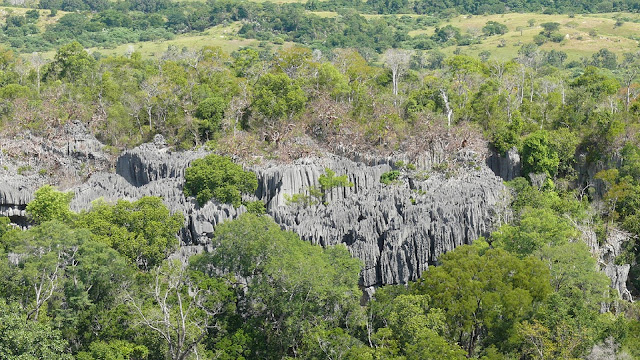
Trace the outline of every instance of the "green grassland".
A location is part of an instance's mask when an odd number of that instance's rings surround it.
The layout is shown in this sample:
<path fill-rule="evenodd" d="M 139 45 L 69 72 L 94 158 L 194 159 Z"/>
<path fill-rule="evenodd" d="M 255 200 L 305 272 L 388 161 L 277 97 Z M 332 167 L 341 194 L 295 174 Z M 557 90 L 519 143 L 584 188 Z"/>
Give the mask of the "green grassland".
<path fill-rule="evenodd" d="M 91 48 L 90 51 L 97 51 L 105 55 L 112 55 L 123 54 L 133 48 L 136 51 L 141 53 L 143 57 L 157 56 L 166 51 L 169 46 L 174 46 L 181 48 L 199 49 L 206 46 L 214 46 L 221 47 L 225 52 L 230 53 L 242 47 L 258 44 L 258 40 L 240 38 L 236 35 L 242 24 L 234 23 L 228 26 L 216 26 L 208 29 L 202 33 L 194 34 L 193 33 L 180 35 L 171 40 L 159 41 L 147 41 L 135 43 L 123 44 L 114 48 L 109 49 L 101 48 Z"/>
<path fill-rule="evenodd" d="M 572 16 L 566 15 L 549 15 L 529 13 L 512 13 L 508 14 L 477 16 L 464 15 L 440 22 L 439 27 L 451 25 L 460 29 L 462 33 L 470 34 L 480 40 L 479 44 L 468 46 L 450 46 L 439 50 L 449 55 L 457 51 L 470 55 L 476 55 L 484 51 L 489 51 L 493 59 L 507 60 L 514 57 L 521 45 L 532 42 L 534 38 L 542 29 L 541 24 L 547 22 L 556 22 L 561 24 L 559 31 L 565 38 L 559 43 L 548 41 L 539 48 L 543 50 L 560 50 L 566 52 L 570 60 L 576 60 L 592 54 L 602 48 L 606 48 L 619 55 L 640 50 L 637 43 L 640 38 L 640 14 L 624 13 L 593 14 Z M 146 57 L 155 56 L 164 52 L 170 46 L 193 48 L 200 48 L 204 46 L 218 46 L 229 53 L 245 46 L 258 45 L 260 41 L 241 38 L 237 34 L 242 24 L 233 23 L 229 25 L 212 27 L 201 33 L 192 33 L 179 35 L 170 40 L 152 41 L 124 44 L 111 48 L 91 48 L 92 53 L 96 51 L 106 55 L 123 54 L 133 49 L 140 52 Z M 483 35 L 482 28 L 489 21 L 495 21 L 506 25 L 509 31 L 505 34 L 487 37 Z M 66 13 L 60 10 L 55 17 L 49 17 L 49 10 L 39 10 L 40 16 L 37 26 L 42 29 L 55 22 Z M 0 7 L 0 24 L 11 14 L 20 15 L 31 9 L 26 8 Z M 416 29 L 409 32 L 409 36 L 431 35 L 436 27 L 426 27 L 421 29 Z M 309 13 L 322 17 L 337 17 L 338 13 L 329 11 L 317 11 Z M 362 14 L 367 19 L 379 18 L 384 15 Z M 50 58 L 56 52 L 50 51 L 43 55 Z M 280 0 L 280 2 L 292 2 L 305 0 Z M 407 14 L 406 16 L 417 17 L 421 15 Z M 531 19 L 534 23 L 533 27 L 529 25 Z M 617 19 L 623 19 L 622 25 Z"/>
<path fill-rule="evenodd" d="M 459 48 L 462 52 L 471 55 L 476 55 L 483 51 L 491 52 L 492 58 L 506 60 L 514 57 L 522 44 L 533 42 L 533 37 L 542 31 L 540 24 L 547 22 L 556 22 L 561 24 L 559 31 L 565 38 L 560 44 L 549 41 L 539 47 L 543 50 L 560 50 L 566 52 L 571 60 L 590 55 L 602 48 L 606 48 L 619 55 L 628 52 L 635 52 L 639 50 L 638 43 L 634 38 L 640 39 L 640 24 L 632 21 L 640 21 L 640 16 L 636 14 L 624 13 L 608 14 L 576 15 L 572 17 L 565 15 L 547 15 L 526 13 L 522 14 L 515 13 L 509 14 L 482 16 L 459 16 L 439 25 L 444 26 L 448 24 L 460 28 L 463 33 L 475 34 L 481 38 L 480 44 Z M 482 27 L 489 21 L 496 21 L 506 25 L 508 29 L 507 34 L 487 37 L 482 36 Z M 433 34 L 434 27 L 409 32 L 412 37 L 421 34 Z M 452 54 L 457 48 L 452 46 L 442 50 L 445 54 Z M 616 26 L 617 18 L 630 19 L 620 26 Z M 529 19 L 534 19 L 534 27 L 529 26 Z"/>
<path fill-rule="evenodd" d="M 440 24 L 440 26 L 451 25 L 460 28 L 462 32 L 474 34 L 482 40 L 480 44 L 460 47 L 452 46 L 441 49 L 446 54 L 452 54 L 458 47 L 464 54 L 475 55 L 483 51 L 491 52 L 492 58 L 504 60 L 513 58 L 522 44 L 532 42 L 535 35 L 539 34 L 542 29 L 540 23 L 555 22 L 562 24 L 559 31 L 566 37 L 561 43 L 547 42 L 539 48 L 546 50 L 561 50 L 567 53 L 570 60 L 588 56 L 602 48 L 607 48 L 619 55 L 640 50 L 634 36 L 640 38 L 640 15 L 627 13 L 584 15 L 576 15 L 572 18 L 566 15 L 549 15 L 525 13 L 515 13 L 499 15 L 477 16 L 459 16 Z M 142 42 L 131 44 L 124 44 L 112 49 L 91 48 L 106 55 L 125 53 L 133 47 L 144 56 L 153 56 L 164 52 L 169 45 L 191 48 L 199 48 L 205 46 L 219 46 L 229 53 L 242 47 L 259 44 L 257 40 L 244 39 L 236 35 L 241 25 L 237 22 L 227 26 L 216 26 L 200 34 L 186 34 L 177 36 L 173 40 Z M 509 31 L 503 35 L 486 37 L 482 35 L 482 27 L 489 21 L 495 21 L 505 24 Z M 408 35 L 433 34 L 435 26 L 423 29 L 411 31 Z M 334 12 L 324 11 L 311 13 L 323 17 L 334 17 L 339 15 Z M 616 26 L 616 17 L 635 19 L 639 22 L 625 21 L 622 26 Z M 532 28 L 527 24 L 531 18 L 536 22 Z M 368 18 L 380 17 L 383 15 L 363 15 Z M 592 36 L 594 30 L 596 35 Z"/>

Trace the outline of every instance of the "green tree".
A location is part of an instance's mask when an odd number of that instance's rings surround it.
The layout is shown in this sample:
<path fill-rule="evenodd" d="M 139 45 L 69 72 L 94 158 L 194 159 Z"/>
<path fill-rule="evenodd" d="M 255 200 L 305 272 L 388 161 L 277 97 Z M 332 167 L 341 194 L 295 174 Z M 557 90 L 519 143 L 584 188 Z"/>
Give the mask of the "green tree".
<path fill-rule="evenodd" d="M 97 341 L 90 344 L 88 351 L 79 352 L 75 359 L 79 360 L 146 360 L 150 351 L 144 345 L 138 345 L 122 340 L 115 340 L 110 342 Z"/>
<path fill-rule="evenodd" d="M 18 255 L 10 269 L 13 280 L 11 295 L 16 297 L 27 311 L 27 319 L 37 321 L 43 308 L 45 310 L 48 302 L 58 296 L 63 288 L 66 270 L 77 263 L 78 248 L 83 241 L 89 237 L 89 233 L 85 230 L 72 230 L 66 225 L 57 221 L 49 221 L 25 231 L 10 232 L 4 235 L 2 241 L 9 244 L 10 251 Z"/>
<path fill-rule="evenodd" d="M 53 61 L 49 64 L 45 74 L 45 78 L 50 79 L 64 79 L 76 83 L 93 75 L 93 70 L 96 64 L 96 60 L 87 53 L 79 42 L 75 41 L 58 49 Z"/>
<path fill-rule="evenodd" d="M 159 197 L 144 197 L 134 202 L 120 200 L 114 205 L 110 205 L 103 201 L 99 200 L 93 203 L 91 210 L 80 214 L 75 226 L 89 229 L 94 239 L 109 245 L 142 269 L 149 269 L 158 265 L 172 253 L 178 246 L 177 234 L 184 223 L 184 215 L 177 213 L 172 215 Z"/>
<path fill-rule="evenodd" d="M 466 358 L 465 351 L 455 344 L 451 344 L 443 337 L 446 326 L 445 313 L 440 309 L 430 307 L 428 295 L 406 294 L 403 288 L 399 291 L 391 285 L 376 291 L 376 299 L 369 304 L 369 311 L 372 317 L 372 324 L 376 329 L 372 336 L 373 345 L 376 349 L 376 358 L 386 358 L 392 356 L 404 356 L 408 359 L 445 359 L 449 360 Z"/>
<path fill-rule="evenodd" d="M 592 55 L 591 65 L 596 66 L 594 67 L 604 68 L 612 70 L 616 69 L 618 65 L 617 58 L 616 54 L 605 48 L 603 48 L 597 52 Z"/>
<path fill-rule="evenodd" d="M 339 187 L 353 187 L 353 183 L 349 181 L 347 175 L 336 176 L 335 172 L 329 168 L 325 168 L 325 173 L 320 175 L 318 181 L 320 185 L 322 191 L 328 191 L 334 188 Z"/>
<path fill-rule="evenodd" d="M 37 224 L 52 220 L 58 220 L 64 222 L 71 220 L 72 214 L 69 208 L 69 205 L 74 195 L 72 192 L 65 193 L 58 191 L 53 187 L 49 185 L 45 185 L 37 190 L 34 195 L 34 199 L 27 204 L 26 211 L 30 218 Z"/>
<path fill-rule="evenodd" d="M 496 247 L 501 247 L 510 252 L 525 256 L 529 255 L 543 248 L 545 245 L 554 246 L 565 244 L 570 240 L 577 237 L 577 232 L 574 228 L 566 219 L 555 214 L 553 210 L 546 208 L 534 209 L 536 208 L 525 208 L 519 220 L 516 225 L 504 225 L 497 231 L 491 235 L 492 245 Z"/>
<path fill-rule="evenodd" d="M 228 105 L 227 101 L 223 98 L 219 96 L 212 96 L 199 103 L 196 112 L 196 117 L 201 120 L 198 125 L 200 136 L 204 139 L 211 139 L 215 133 L 221 130 L 222 126 L 222 121 L 224 117 L 224 113 Z"/>
<path fill-rule="evenodd" d="M 0 299 L 0 358 L 8 360 L 72 360 L 74 357 L 66 352 L 68 344 L 62 337 L 59 331 L 52 328 L 47 323 L 28 321 L 27 316 L 17 303 L 7 303 L 5 299 Z"/>
<path fill-rule="evenodd" d="M 252 107 L 259 114 L 263 117 L 264 123 L 267 127 L 274 127 L 281 120 L 289 120 L 296 114 L 302 110 L 307 100 L 304 92 L 296 82 L 292 80 L 284 73 L 269 73 L 260 77 L 255 86 Z"/>
<path fill-rule="evenodd" d="M 551 37 L 549 36 L 554 32 L 558 31 L 560 27 L 560 24 L 556 22 L 546 22 L 539 25 L 544 29 L 541 33 L 543 35 L 547 37 Z"/>
<path fill-rule="evenodd" d="M 488 249 L 488 245 L 480 240 L 472 245 L 463 245 L 439 258 L 442 265 L 429 268 L 423 275 L 419 282 L 412 286 L 412 293 L 429 295 L 431 306 L 444 310 L 446 322 L 446 339 L 457 342 L 471 356 L 475 355 L 479 344 L 494 345 L 508 351 L 508 340 L 516 331 L 515 326 L 521 321 L 530 317 L 533 309 L 547 297 L 551 290 L 548 268 L 540 261 L 529 257 L 521 259 L 501 249 Z"/>
<path fill-rule="evenodd" d="M 488 21 L 482 29 L 483 33 L 488 36 L 497 35 L 501 35 L 505 34 L 508 30 L 508 28 L 504 24 L 494 21 Z"/>
<path fill-rule="evenodd" d="M 351 257 L 347 249 L 341 245 L 325 249 L 301 240 L 295 233 L 283 230 L 269 217 L 243 213 L 238 219 L 218 225 L 214 237 L 215 251 L 196 260 L 197 268 L 211 273 L 211 266 L 247 280 L 246 288 L 239 288 L 238 312 L 245 319 L 242 328 L 252 339 L 252 354 L 258 358 L 279 359 L 295 353 L 311 335 L 328 335 L 333 332 L 318 329 L 348 328 L 355 325 L 360 314 L 358 280 L 361 266 L 360 261 Z M 315 339 L 317 345 L 323 343 L 324 338 Z"/>
<path fill-rule="evenodd" d="M 522 167 L 523 173 L 527 175 L 532 174 L 545 173 L 551 176 L 556 174 L 560 161 L 557 153 L 553 151 L 552 146 L 549 141 L 548 132 L 541 130 L 533 133 L 526 137 L 523 142 L 521 154 L 522 158 Z"/>
<path fill-rule="evenodd" d="M 201 207 L 211 199 L 215 199 L 223 203 L 229 203 L 236 207 L 241 206 L 242 194 L 252 194 L 257 188 L 257 177 L 253 172 L 243 170 L 242 166 L 234 163 L 230 158 L 213 154 L 211 154 L 201 159 L 194 160 L 191 164 L 185 171 L 185 179 L 184 192 L 186 196 L 194 196 Z"/>
<path fill-rule="evenodd" d="M 599 99 L 602 96 L 615 94 L 618 90 L 620 86 L 619 82 L 614 78 L 601 73 L 595 66 L 587 66 L 583 74 L 578 77 L 569 85 L 574 88 L 581 87 L 591 94 L 595 99 Z"/>
<path fill-rule="evenodd" d="M 200 272 L 189 269 L 187 265 L 178 260 L 172 260 L 164 263 L 145 276 L 139 287 L 128 289 L 125 296 L 125 300 L 142 327 L 157 334 L 168 347 L 167 358 L 174 360 L 183 360 L 188 358 L 204 340 L 209 332 L 219 327 L 219 317 L 226 311 L 233 311 L 232 293 L 224 280 L 204 275 Z"/>

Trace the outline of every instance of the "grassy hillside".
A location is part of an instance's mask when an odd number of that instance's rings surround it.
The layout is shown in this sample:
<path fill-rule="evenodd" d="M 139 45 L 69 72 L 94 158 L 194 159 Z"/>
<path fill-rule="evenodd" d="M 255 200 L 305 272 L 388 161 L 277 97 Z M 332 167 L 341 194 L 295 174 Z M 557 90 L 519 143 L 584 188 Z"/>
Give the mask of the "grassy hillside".
<path fill-rule="evenodd" d="M 104 55 L 123 54 L 133 48 L 144 56 L 156 56 L 167 50 L 168 46 L 172 45 L 181 48 L 185 47 L 189 48 L 198 49 L 207 46 L 219 46 L 226 52 L 230 53 L 244 46 L 257 45 L 258 41 L 251 39 L 244 39 L 237 36 L 237 32 L 240 27 L 239 23 L 234 23 L 228 26 L 219 26 L 213 27 L 199 34 L 191 34 L 177 35 L 173 40 L 159 41 L 146 41 L 135 43 L 124 44 L 111 49 L 95 48 L 89 49 L 92 51 L 98 51 Z"/>
<path fill-rule="evenodd" d="M 548 41 L 539 48 L 543 50 L 560 50 L 567 53 L 569 60 L 578 60 L 583 57 L 587 57 L 602 48 L 607 48 L 620 56 L 624 53 L 637 51 L 640 38 L 640 15 L 633 13 L 615 13 L 576 15 L 547 15 L 532 13 L 512 13 L 508 14 L 473 16 L 465 15 L 442 21 L 438 26 L 450 25 L 460 29 L 463 34 L 469 34 L 480 40 L 480 44 L 468 46 L 450 46 L 439 49 L 448 55 L 458 51 L 470 55 L 477 55 L 485 50 L 491 53 L 491 58 L 504 60 L 514 57 L 520 47 L 524 44 L 533 42 L 535 36 L 541 32 L 543 23 L 554 22 L 561 24 L 559 32 L 565 39 L 558 43 Z M 168 46 L 199 48 L 203 46 L 219 46 L 229 53 L 243 46 L 257 45 L 260 41 L 237 36 L 242 23 L 235 22 L 230 24 L 214 26 L 203 32 L 194 32 L 178 35 L 168 40 L 143 41 L 118 45 L 113 44 L 108 47 L 99 46 L 90 49 L 105 54 L 120 54 L 131 51 L 132 47 L 147 57 L 164 52 Z M 50 25 L 54 24 L 66 13 L 60 10 L 55 17 L 49 17 L 49 10 L 40 10 L 40 17 L 35 25 L 43 31 Z M 483 36 L 482 28 L 490 20 L 506 25 L 508 32 L 502 35 Z M 24 8 L 0 7 L 0 25 L 11 15 L 23 15 L 30 9 Z M 434 33 L 435 25 L 409 31 L 409 36 L 430 35 Z M 324 18 L 333 18 L 338 16 L 337 12 L 326 11 L 306 12 Z M 366 19 L 374 20 L 385 16 L 379 15 L 362 14 Z M 398 17 L 406 16 L 421 17 L 420 14 L 392 15 Z M 48 51 L 44 56 L 51 57 L 55 51 Z M 300 0 L 279 0 L 284 3 Z"/>
<path fill-rule="evenodd" d="M 462 32 L 482 35 L 482 27 L 489 21 L 495 21 L 506 25 L 509 31 L 505 35 L 492 36 L 484 38 L 481 44 L 460 48 L 465 54 L 476 55 L 483 51 L 491 52 L 492 58 L 501 59 L 513 58 L 522 44 L 533 42 L 533 37 L 542 31 L 540 24 L 548 22 L 556 22 L 561 24 L 559 31 L 565 38 L 561 43 L 546 42 L 540 48 L 544 50 L 561 50 L 568 54 L 569 59 L 578 59 L 584 56 L 588 56 L 602 48 L 607 48 L 619 55 L 628 52 L 634 52 L 638 50 L 638 40 L 640 36 L 640 16 L 636 14 L 624 13 L 608 14 L 576 15 L 572 17 L 565 15 L 526 14 L 510 14 L 479 16 L 460 16 L 442 24 L 443 27 L 448 24 L 460 28 Z M 433 33 L 434 27 L 410 32 L 411 36 Z M 629 19 L 620 26 L 616 26 L 617 18 Z M 448 47 L 442 51 L 448 54 L 453 53 L 456 47 Z M 534 22 L 534 27 L 528 26 L 531 18 Z"/>

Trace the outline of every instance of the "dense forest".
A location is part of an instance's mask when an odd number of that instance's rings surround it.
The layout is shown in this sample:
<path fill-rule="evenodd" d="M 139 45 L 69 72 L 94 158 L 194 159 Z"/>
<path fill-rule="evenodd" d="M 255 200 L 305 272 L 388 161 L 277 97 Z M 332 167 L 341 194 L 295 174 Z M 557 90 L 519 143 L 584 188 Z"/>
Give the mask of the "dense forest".
<path fill-rule="evenodd" d="M 640 358 L 640 307 L 614 290 L 584 240 L 584 232 L 592 231 L 601 245 L 612 231 L 624 232 L 628 238 L 615 264 L 631 266 L 627 286 L 634 298 L 640 295 L 640 124 L 640 51 L 618 54 L 604 47 L 570 60 L 566 51 L 541 49 L 544 44 L 562 42 L 558 22 L 542 23 L 534 42 L 521 44 L 507 60 L 465 54 L 465 47 L 506 32 L 504 23 L 487 21 L 480 37 L 440 23 L 452 15 L 526 11 L 564 14 L 639 10 L 640 2 L 538 1 L 310 1 L 302 5 L 232 1 L 182 2 L 135 0 L 125 1 L 43 0 L 32 9 L 6 17 L 0 40 L 8 46 L 0 50 L 0 132 L 3 139 L 54 137 L 65 124 L 80 121 L 113 155 L 162 135 L 174 150 L 204 148 L 213 154 L 193 162 L 186 171 L 184 193 L 202 206 L 211 200 L 247 209 L 244 215 L 216 226 L 210 251 L 189 257 L 177 256 L 185 214 L 171 213 L 159 197 L 144 197 L 134 201 L 95 201 L 90 209 L 75 212 L 70 209 L 73 194 L 45 184 L 26 207 L 29 226 L 19 226 L 0 216 L 0 359 L 150 360 L 155 359 L 569 359 Z M 519 153 L 523 176 L 506 182 L 511 198 L 509 218 L 485 237 L 444 254 L 416 282 L 379 287 L 371 300 L 364 297 L 359 281 L 363 265 L 343 245 L 323 247 L 302 240 L 295 232 L 283 230 L 265 211 L 265 204 L 250 197 L 258 186 L 255 174 L 241 165 L 259 158 L 285 162 L 348 145 L 378 156 L 423 152 L 429 142 L 446 140 L 451 153 L 466 148 L 483 156 Z M 261 40 L 264 44 L 228 52 L 218 47 L 170 47 L 159 57 L 146 57 L 135 51 L 111 57 L 84 48 L 163 39 L 240 21 L 239 37 Z M 328 168 L 308 194 L 296 194 L 286 199 L 291 206 L 322 206 L 330 189 L 354 186 L 345 176 Z M 0 162 L 5 173 L 45 178 L 50 183 L 63 174 L 55 162 L 43 169 Z M 396 163 L 396 169 L 382 175 L 379 181 L 392 188 L 402 178 L 429 177 L 412 163 Z M 3 156 L 25 161 L 26 149 L 2 148 Z M 444 161 L 432 170 L 452 177 L 453 165 Z M 409 37 L 409 31 L 433 26 L 433 33 Z M 463 50 L 448 56 L 440 48 L 453 44 Z M 368 17 L 364 14 L 409 14 L 430 16 Z M 321 17 L 308 11 L 337 11 L 338 17 Z M 51 59 L 32 52 L 56 49 Z M 46 17 L 58 19 L 42 28 L 39 24 Z"/>

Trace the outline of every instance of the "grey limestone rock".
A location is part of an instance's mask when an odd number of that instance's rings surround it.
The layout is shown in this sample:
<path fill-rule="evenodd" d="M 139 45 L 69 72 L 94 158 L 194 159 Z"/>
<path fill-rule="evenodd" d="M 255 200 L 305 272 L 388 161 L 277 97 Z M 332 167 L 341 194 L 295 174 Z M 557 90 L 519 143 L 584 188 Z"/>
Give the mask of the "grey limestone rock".
<path fill-rule="evenodd" d="M 207 152 L 203 150 L 195 151 L 173 152 L 169 148 L 164 145 L 164 140 L 157 137 L 153 143 L 144 144 L 134 149 L 125 152 L 116 160 L 116 173 L 120 175 L 127 181 L 134 186 L 139 187 L 160 179 L 171 178 L 183 178 L 184 172 L 192 160 L 206 156 Z"/>
<path fill-rule="evenodd" d="M 598 260 L 598 268 L 611 279 L 611 287 L 619 292 L 620 297 L 624 300 L 633 301 L 633 298 L 626 285 L 630 268 L 630 264 L 617 265 L 615 262 L 616 257 L 622 253 L 624 244 L 631 239 L 632 235 L 623 231 L 613 228 L 609 228 L 604 244 L 600 244 L 595 233 L 591 227 L 582 227 L 580 229 L 582 233 L 582 237 Z"/>
<path fill-rule="evenodd" d="M 392 169 L 395 159 L 369 159 L 365 162 L 351 160 L 340 156 L 328 154 L 324 157 L 300 159 L 290 164 L 265 164 L 250 168 L 257 174 L 259 186 L 254 197 L 265 202 L 268 212 L 283 228 L 293 230 L 305 240 L 324 246 L 345 244 L 353 255 L 363 261 L 362 286 L 369 287 L 380 284 L 401 283 L 417 279 L 428 266 L 436 262 L 439 255 L 460 245 L 469 243 L 492 230 L 504 217 L 508 195 L 500 179 L 481 163 L 474 162 L 472 154 L 460 154 L 455 170 L 445 173 L 428 170 L 405 171 L 398 184 L 386 185 L 380 183 L 380 175 Z M 111 202 L 121 198 L 131 200 L 147 195 L 161 196 L 170 210 L 184 212 L 185 226 L 181 233 L 184 255 L 206 250 L 217 224 L 236 217 L 246 211 L 244 207 L 236 209 L 229 205 L 210 202 L 199 208 L 194 200 L 185 198 L 182 189 L 184 171 L 191 161 L 206 155 L 204 151 L 173 152 L 157 144 L 147 144 L 126 152 L 117 160 L 116 174 L 96 174 L 85 183 L 73 189 L 76 194 L 71 206 L 75 210 L 87 209 L 97 197 Z M 338 175 L 346 174 L 354 186 L 335 188 L 328 191 L 323 203 L 307 207 L 287 203 L 285 196 L 308 192 L 311 186 L 317 186 L 319 177 L 326 169 L 330 168 Z M 425 154 L 418 162 L 418 168 L 430 168 L 440 155 Z"/>
<path fill-rule="evenodd" d="M 502 155 L 494 151 L 487 159 L 487 164 L 492 171 L 498 176 L 500 176 L 503 180 L 508 181 L 512 180 L 517 177 L 521 176 L 521 160 L 517 150 L 514 146 L 503 155 Z"/>
<path fill-rule="evenodd" d="M 0 216 L 10 217 L 11 221 L 21 226 L 26 226 L 26 205 L 33 199 L 33 194 L 42 184 L 42 179 L 35 176 L 28 176 L 4 174 L 0 176 Z"/>
<path fill-rule="evenodd" d="M 294 231 L 307 241 L 325 246 L 345 243 L 353 255 L 363 261 L 362 285 L 366 287 L 382 284 L 403 283 L 417 279 L 426 268 L 437 261 L 438 256 L 463 244 L 468 244 L 480 236 L 487 235 L 504 216 L 507 193 L 501 181 L 484 166 L 466 168 L 449 177 L 437 172 L 404 178 L 396 184 L 386 185 L 380 183 L 380 175 L 392 169 L 387 163 L 369 166 L 336 156 L 329 156 L 324 158 L 300 160 L 290 165 L 278 165 L 263 169 L 256 169 L 260 182 L 257 196 L 266 201 L 268 211 L 281 226 Z M 327 194 L 326 203 L 306 207 L 286 203 L 285 194 L 308 193 L 308 187 L 318 184 L 318 177 L 323 173 L 325 167 L 331 168 L 337 175 L 346 174 L 354 186 L 334 189 Z"/>

